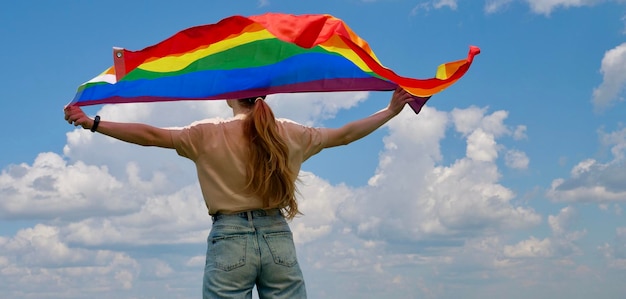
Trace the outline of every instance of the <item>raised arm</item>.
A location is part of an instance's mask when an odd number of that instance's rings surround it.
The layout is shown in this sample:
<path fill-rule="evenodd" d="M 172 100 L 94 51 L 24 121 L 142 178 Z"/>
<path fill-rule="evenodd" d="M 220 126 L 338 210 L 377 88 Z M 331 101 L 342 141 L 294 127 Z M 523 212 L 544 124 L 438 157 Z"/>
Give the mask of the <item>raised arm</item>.
<path fill-rule="evenodd" d="M 139 123 L 121 123 L 105 121 L 100 121 L 95 131 L 120 140 L 144 146 L 154 146 L 166 148 L 174 148 L 171 134 L 171 130 L 159 128 Z M 92 129 L 94 125 L 94 119 L 89 118 L 80 107 L 74 106 L 69 106 L 64 109 L 65 115 L 65 119 L 68 123 L 83 127 L 85 129 Z"/>
<path fill-rule="evenodd" d="M 364 137 L 371 133 L 391 119 L 401 112 L 406 103 L 411 102 L 412 96 L 403 89 L 399 88 L 394 91 L 391 99 L 389 105 L 385 108 L 368 117 L 351 122 L 339 128 L 332 129 L 330 128 L 325 129 L 328 137 L 325 148 L 333 147 L 341 145 L 345 145 Z"/>

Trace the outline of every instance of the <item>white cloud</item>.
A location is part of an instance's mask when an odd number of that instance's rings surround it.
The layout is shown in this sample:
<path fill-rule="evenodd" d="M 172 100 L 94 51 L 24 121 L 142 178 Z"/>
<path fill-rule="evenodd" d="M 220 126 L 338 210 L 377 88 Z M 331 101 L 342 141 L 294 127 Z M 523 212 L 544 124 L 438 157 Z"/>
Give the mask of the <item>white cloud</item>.
<path fill-rule="evenodd" d="M 429 11 L 432 9 L 440 9 L 446 7 L 452 10 L 456 10 L 458 7 L 457 0 L 433 0 L 431 1 L 422 1 L 415 5 L 411 11 L 410 15 L 415 15 L 420 11 Z"/>
<path fill-rule="evenodd" d="M 553 181 L 550 188 L 547 193 L 548 197 L 555 201 L 574 202 L 597 202 L 601 203 L 605 202 L 622 201 L 626 201 L 626 190 L 623 184 L 626 172 L 621 164 L 615 163 L 602 164 L 594 160 L 587 160 L 580 163 L 574 167 L 573 174 L 569 179 L 558 178 Z"/>
<path fill-rule="evenodd" d="M 601 2 L 604 0 L 525 0 L 530 6 L 532 11 L 539 14 L 550 15 L 553 10 L 560 7 L 565 8 L 573 7 L 590 6 Z"/>
<path fill-rule="evenodd" d="M 603 145 L 609 147 L 612 154 L 614 158 L 615 162 L 621 162 L 625 160 L 626 148 L 626 128 L 609 133 L 600 131 L 600 138 Z"/>
<path fill-rule="evenodd" d="M 432 4 L 435 9 L 439 9 L 443 7 L 447 7 L 453 10 L 456 10 L 457 8 L 457 0 L 434 0 Z"/>
<path fill-rule="evenodd" d="M 456 108 L 452 110 L 451 115 L 454 126 L 457 131 L 465 135 L 471 134 L 479 128 L 486 133 L 494 136 L 495 137 L 499 137 L 505 134 L 511 134 L 510 129 L 502 123 L 508 116 L 508 112 L 500 110 L 489 115 L 485 115 L 488 108 L 480 108 L 474 106 L 464 109 Z M 524 129 L 515 129 L 519 131 Z"/>
<path fill-rule="evenodd" d="M 516 169 L 527 169 L 529 164 L 529 159 L 525 153 L 521 151 L 515 150 L 509 150 L 506 152 L 505 159 L 505 163 L 508 167 Z"/>
<path fill-rule="evenodd" d="M 481 123 L 488 108 L 480 108 L 473 106 L 465 109 L 460 109 L 456 108 L 450 113 L 456 130 L 457 131 L 466 135 L 480 127 Z"/>
<path fill-rule="evenodd" d="M 16 235 L 3 246 L 6 251 L 14 254 L 19 253 L 25 264 L 35 266 L 72 265 L 85 260 L 87 255 L 87 251 L 82 249 L 74 250 L 70 250 L 68 246 L 60 242 L 58 234 L 59 232 L 58 228 L 39 224 L 32 228 L 20 230 Z"/>
<path fill-rule="evenodd" d="M 552 240 L 554 244 L 554 248 L 559 257 L 565 257 L 582 254 L 582 250 L 577 245 L 578 241 L 587 234 L 587 230 L 572 231 L 572 224 L 575 220 L 577 216 L 577 212 L 573 207 L 569 206 L 560 210 L 559 214 L 555 215 L 550 215 L 548 218 L 548 223 L 551 229 L 553 235 Z"/>
<path fill-rule="evenodd" d="M 203 267 L 205 266 L 206 256 L 204 255 L 197 255 L 199 256 L 194 256 L 189 258 L 184 264 L 189 267 Z"/>
<path fill-rule="evenodd" d="M 151 272 L 151 274 L 157 277 L 161 278 L 171 276 L 174 272 L 174 271 L 168 263 L 161 260 L 150 260 Z"/>
<path fill-rule="evenodd" d="M 15 236 L 0 243 L 0 286 L 5 296 L 12 298 L 23 297 L 27 290 L 36 293 L 45 290 L 46 296 L 55 298 L 82 298 L 86 296 L 92 297 L 103 292 L 132 288 L 134 281 L 139 274 L 138 263 L 133 259 L 124 253 L 98 249 L 94 250 L 71 247 L 61 239 L 60 228 L 39 224 L 31 228 L 23 229 L 17 232 Z"/>
<path fill-rule="evenodd" d="M 430 3 L 426 2 L 421 2 L 419 3 L 413 7 L 410 13 L 411 16 L 415 16 L 416 15 L 421 11 L 429 11 L 431 8 Z"/>
<path fill-rule="evenodd" d="M 9 218 L 47 218 L 63 216 L 70 217 L 77 217 L 105 212 L 112 213 L 123 213 L 138 207 L 136 196 L 132 196 L 134 192 L 124 188 L 122 183 L 108 173 L 107 167 L 88 165 L 82 162 L 69 165 L 59 155 L 52 153 L 41 153 L 35 160 L 32 166 L 24 164 L 10 166 L 0 174 L 0 195 L 3 199 L 0 203 L 0 215 Z M 112 198 L 111 194 L 119 194 Z"/>
<path fill-rule="evenodd" d="M 353 191 L 343 184 L 337 186 L 333 186 L 323 179 L 310 172 L 302 171 L 300 174 L 300 182 L 298 186 L 301 196 L 298 197 L 299 203 L 299 208 L 304 215 L 300 216 L 293 220 L 291 226 L 296 244 L 303 244 L 308 243 L 330 234 L 337 220 L 336 215 L 338 208 L 347 198 L 351 196 Z"/>
<path fill-rule="evenodd" d="M 518 125 L 515 129 L 515 130 L 513 134 L 514 139 L 517 140 L 527 139 L 527 137 L 526 133 L 527 127 L 524 125 Z"/>
<path fill-rule="evenodd" d="M 514 258 L 541 257 L 549 257 L 553 255 L 552 246 L 553 246 L 551 240 L 547 238 L 542 240 L 536 238 L 531 236 L 529 239 L 520 242 L 513 246 L 505 246 L 504 253 L 505 257 Z"/>
<path fill-rule="evenodd" d="M 586 231 L 570 231 L 571 224 L 576 212 L 574 208 L 570 207 L 565 207 L 556 215 L 550 215 L 548 218 L 548 223 L 552 232 L 552 236 L 540 240 L 533 236 L 514 245 L 508 245 L 504 247 L 504 256 L 508 258 L 548 258 L 555 257 L 561 259 L 565 259 L 573 255 L 578 255 L 582 252 L 576 244 L 578 240 L 586 234 Z"/>
<path fill-rule="evenodd" d="M 526 126 L 522 125 L 518 125 L 514 129 L 504 125 L 504 121 L 508 116 L 508 112 L 504 111 L 498 111 L 486 116 L 487 108 L 470 107 L 466 109 L 454 109 L 451 113 L 451 118 L 456 130 L 467 137 L 467 141 L 466 156 L 477 161 L 490 162 L 495 161 L 499 156 L 498 152 L 504 148 L 494 140 L 504 135 L 511 135 L 515 141 L 527 138 L 526 133 Z M 528 167 L 529 160 L 524 152 L 516 150 L 508 150 L 505 156 L 505 161 L 506 165 L 512 168 L 524 169 Z"/>
<path fill-rule="evenodd" d="M 480 129 L 477 129 L 468 136 L 467 141 L 467 146 L 466 153 L 467 157 L 476 161 L 493 162 L 498 156 L 498 147 L 495 141 L 495 137 L 491 134 L 487 133 Z"/>
<path fill-rule="evenodd" d="M 591 6 L 605 2 L 610 2 L 623 3 L 625 0 L 486 0 L 483 9 L 486 14 L 491 14 L 501 12 L 505 10 L 514 2 L 523 2 L 529 5 L 532 12 L 538 14 L 549 16 L 557 9 L 563 9 L 588 6 Z"/>
<path fill-rule="evenodd" d="M 145 198 L 144 204 L 136 211 L 127 215 L 117 216 L 94 217 L 68 224 L 63 230 L 66 239 L 71 242 L 88 246 L 101 246 L 107 244 L 143 245 L 193 243 L 203 243 L 210 227 L 210 219 L 208 214 L 197 185 L 190 185 L 173 194 L 162 195 Z"/>
<path fill-rule="evenodd" d="M 376 183 L 356 191 L 355 195 L 346 201 L 339 214 L 345 222 L 350 223 L 355 232 L 363 238 L 424 242 L 429 240 L 444 239 L 448 242 L 468 233 L 475 233 L 487 227 L 514 228 L 533 226 L 539 223 L 540 218 L 533 210 L 512 205 L 513 192 L 498 183 L 500 175 L 494 161 L 496 144 L 494 135 L 488 135 L 485 131 L 500 135 L 508 131 L 502 122 L 507 113 L 499 112 L 483 116 L 484 109 L 470 108 L 466 110 L 457 109 L 449 116 L 426 106 L 417 119 L 405 112 L 389 124 L 390 134 L 385 140 L 385 150 L 382 154 L 376 176 Z M 454 121 L 458 130 L 467 135 L 468 151 L 467 157 L 460 159 L 448 166 L 436 166 L 440 158 L 439 144 L 445 133 L 449 120 Z M 475 136 L 488 136 L 481 139 Z"/>
<path fill-rule="evenodd" d="M 368 98 L 369 92 L 333 92 L 331 93 L 306 93 L 268 95 L 267 101 L 272 107 L 274 112 L 277 116 L 291 119 L 306 125 L 319 125 L 324 120 L 333 118 L 340 110 L 354 107 Z"/>
<path fill-rule="evenodd" d="M 570 207 L 566 207 L 561 210 L 559 215 L 556 216 L 550 215 L 548 219 L 548 223 L 554 235 L 560 236 L 565 234 L 567 230 L 567 227 L 573 218 L 575 213 L 574 209 Z"/>
<path fill-rule="evenodd" d="M 499 12 L 505 9 L 513 0 L 488 0 L 485 2 L 484 9 L 485 13 L 490 14 Z"/>
<path fill-rule="evenodd" d="M 604 257 L 609 267 L 613 268 L 622 269 L 626 269 L 626 227 L 616 227 L 616 233 L 615 240 L 613 244 L 605 243 L 597 248 Z"/>
<path fill-rule="evenodd" d="M 554 11 L 561 8 L 565 9 L 575 7 L 591 6 L 608 1 L 606 0 L 519 0 L 519 2 L 524 2 L 528 4 L 533 13 L 549 16 Z M 433 9 L 440 9 L 445 7 L 455 11 L 458 7 L 458 0 L 432 0 L 430 1 L 421 1 L 411 9 L 411 15 L 415 15 L 420 11 L 429 11 Z M 487 14 L 491 14 L 500 12 L 504 10 L 512 4 L 515 0 L 485 0 L 483 11 Z M 625 1 L 621 0 L 608 0 L 609 1 L 620 3 Z M 376 0 L 372 0 L 367 2 L 372 2 Z"/>
<path fill-rule="evenodd" d="M 596 110 L 601 111 L 611 106 L 617 102 L 624 100 L 623 95 L 626 85 L 626 42 L 606 52 L 602 60 L 600 72 L 603 74 L 603 81 L 598 87 L 594 89 L 592 101 Z"/>
<path fill-rule="evenodd" d="M 587 159 L 580 162 L 572 168 L 570 178 L 560 178 L 553 180 L 550 188 L 547 193 L 547 197 L 555 201 L 562 202 L 594 202 L 598 203 L 621 202 L 626 201 L 626 185 L 622 182 L 626 181 L 626 167 L 624 167 L 624 154 L 626 150 L 626 129 L 622 129 L 614 132 L 608 133 L 600 132 L 602 142 L 605 146 L 609 146 L 614 159 L 606 163 L 600 162 L 594 159 Z"/>

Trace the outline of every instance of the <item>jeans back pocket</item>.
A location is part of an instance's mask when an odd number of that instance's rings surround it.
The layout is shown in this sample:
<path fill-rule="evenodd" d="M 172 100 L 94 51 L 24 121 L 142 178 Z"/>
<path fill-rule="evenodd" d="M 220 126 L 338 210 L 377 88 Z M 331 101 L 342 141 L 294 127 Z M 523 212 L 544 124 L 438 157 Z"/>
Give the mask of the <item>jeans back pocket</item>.
<path fill-rule="evenodd" d="M 247 235 L 231 235 L 227 236 L 223 236 L 212 238 L 209 245 L 214 261 L 215 267 L 224 271 L 229 271 L 243 266 L 246 262 L 247 239 Z"/>
<path fill-rule="evenodd" d="M 281 265 L 289 267 L 293 266 L 297 263 L 297 259 L 295 247 L 293 240 L 292 233 L 287 231 L 288 232 L 280 232 L 265 234 L 263 236 L 270 250 L 273 257 L 275 263 Z"/>

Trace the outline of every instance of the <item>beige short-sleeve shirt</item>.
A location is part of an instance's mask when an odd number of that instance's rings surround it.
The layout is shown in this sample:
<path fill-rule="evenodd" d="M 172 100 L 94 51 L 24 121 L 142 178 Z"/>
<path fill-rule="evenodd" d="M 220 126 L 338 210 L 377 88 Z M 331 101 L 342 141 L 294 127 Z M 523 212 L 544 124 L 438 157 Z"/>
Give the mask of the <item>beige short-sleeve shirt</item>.
<path fill-rule="evenodd" d="M 198 177 L 203 196 L 210 214 L 223 213 L 230 213 L 263 208 L 263 202 L 261 198 L 252 197 L 244 192 L 246 175 L 246 167 L 249 157 L 248 141 L 244 138 L 242 125 L 245 115 L 239 115 L 229 119 L 209 119 L 193 123 L 180 130 L 172 130 L 172 139 L 176 150 L 179 155 L 190 159 L 195 163 Z M 283 137 L 289 148 L 289 165 L 295 173 L 299 172 L 302 163 L 322 150 L 327 140 L 324 129 L 308 127 L 286 119 L 277 119 L 278 133 Z"/>

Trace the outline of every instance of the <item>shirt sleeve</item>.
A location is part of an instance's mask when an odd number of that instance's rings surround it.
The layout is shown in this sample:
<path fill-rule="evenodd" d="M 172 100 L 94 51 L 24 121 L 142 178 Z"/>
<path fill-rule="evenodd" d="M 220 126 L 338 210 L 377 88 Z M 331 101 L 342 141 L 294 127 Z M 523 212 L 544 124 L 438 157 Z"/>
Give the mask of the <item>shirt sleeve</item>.
<path fill-rule="evenodd" d="M 320 152 L 324 147 L 326 143 L 327 136 L 326 131 L 320 128 L 309 127 L 303 126 L 305 134 L 301 135 L 306 139 L 303 140 L 306 145 L 304 149 L 304 161 L 305 161 L 312 156 Z"/>
<path fill-rule="evenodd" d="M 302 162 L 306 161 L 310 157 L 318 153 L 324 148 L 327 141 L 327 135 L 325 129 L 307 126 L 285 119 L 281 119 L 288 132 L 288 138 L 293 142 L 297 143 L 300 153 L 302 156 Z"/>
<path fill-rule="evenodd" d="M 198 158 L 198 149 L 197 144 L 201 137 L 201 131 L 198 125 L 192 125 L 176 130 L 171 131 L 171 137 L 175 148 L 177 152 L 180 156 L 188 158 L 194 161 Z"/>

